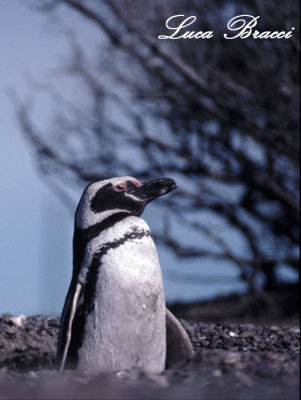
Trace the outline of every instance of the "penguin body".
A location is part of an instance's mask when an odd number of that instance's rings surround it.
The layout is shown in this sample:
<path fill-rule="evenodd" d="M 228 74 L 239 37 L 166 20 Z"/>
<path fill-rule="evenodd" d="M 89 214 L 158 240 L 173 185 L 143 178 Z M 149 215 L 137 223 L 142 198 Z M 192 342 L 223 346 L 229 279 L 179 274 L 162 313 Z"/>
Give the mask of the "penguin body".
<path fill-rule="evenodd" d="M 87 316 L 85 327 L 86 332 L 81 347 L 78 351 L 78 369 L 91 372 L 96 371 L 108 372 L 128 368 L 134 365 L 153 372 L 164 370 L 166 349 L 165 344 L 165 305 L 161 273 L 157 253 L 147 225 L 142 219 L 134 216 L 130 216 L 108 229 L 106 234 L 107 251 L 101 258 L 101 264 L 95 280 L 94 307 Z M 98 246 L 98 236 L 91 243 L 92 255 Z M 156 360 L 155 365 L 152 359 Z M 111 240 L 112 235 L 115 239 Z"/>
<path fill-rule="evenodd" d="M 88 373 L 112 372 L 131 368 L 135 366 L 151 373 L 159 373 L 164 370 L 166 359 L 166 313 L 161 270 L 156 248 L 148 225 L 140 216 L 147 204 L 154 199 L 176 188 L 175 182 L 167 177 L 143 184 L 132 177 L 118 177 L 94 183 L 88 186 L 82 196 L 76 212 L 73 245 L 74 260 L 73 265 L 73 274 L 62 315 L 58 346 L 58 360 L 60 369 L 67 368 L 75 368 Z"/>

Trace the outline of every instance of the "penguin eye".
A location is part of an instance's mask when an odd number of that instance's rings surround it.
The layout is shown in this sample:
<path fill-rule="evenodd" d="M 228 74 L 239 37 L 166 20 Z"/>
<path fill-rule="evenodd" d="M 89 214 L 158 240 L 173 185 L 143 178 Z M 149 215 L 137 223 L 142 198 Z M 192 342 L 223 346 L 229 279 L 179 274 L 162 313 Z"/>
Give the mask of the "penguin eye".
<path fill-rule="evenodd" d="M 118 192 L 122 192 L 122 191 L 126 190 L 126 183 L 119 183 L 121 184 L 117 184 L 115 187 L 115 188 Z"/>

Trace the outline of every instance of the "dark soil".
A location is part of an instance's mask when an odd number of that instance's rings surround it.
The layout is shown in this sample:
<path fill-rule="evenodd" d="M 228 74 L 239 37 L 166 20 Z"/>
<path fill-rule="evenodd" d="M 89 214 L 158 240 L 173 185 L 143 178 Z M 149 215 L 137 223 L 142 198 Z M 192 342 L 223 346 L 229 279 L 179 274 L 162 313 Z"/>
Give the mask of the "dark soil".
<path fill-rule="evenodd" d="M 45 316 L 36 316 L 24 318 L 12 316 L 8 314 L 0 316 L 0 398 L 29 398 L 33 399 L 46 398 L 66 398 L 137 399 L 299 399 L 299 365 L 300 337 L 297 287 L 290 286 L 273 293 L 266 293 L 259 295 L 230 296 L 210 301 L 191 304 L 176 304 L 169 307 L 180 318 L 191 339 L 196 352 L 194 359 L 176 368 L 170 369 L 159 375 L 147 375 L 137 370 L 123 371 L 116 374 L 89 376 L 73 371 L 58 372 L 55 368 L 55 356 L 59 319 Z"/>

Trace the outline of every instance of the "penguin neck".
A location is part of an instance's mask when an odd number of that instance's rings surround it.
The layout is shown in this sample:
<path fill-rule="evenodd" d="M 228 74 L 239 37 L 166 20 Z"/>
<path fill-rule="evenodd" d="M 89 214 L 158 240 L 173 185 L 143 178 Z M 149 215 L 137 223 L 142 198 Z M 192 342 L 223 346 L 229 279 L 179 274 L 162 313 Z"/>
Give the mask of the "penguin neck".
<path fill-rule="evenodd" d="M 131 214 L 130 211 L 119 209 L 113 209 L 104 211 L 99 213 L 95 213 L 88 209 L 81 209 L 79 208 L 76 213 L 75 224 L 76 228 L 83 229 L 87 229 L 95 225 L 98 225 L 115 214 L 124 213 Z"/>
<path fill-rule="evenodd" d="M 104 218 L 101 219 L 100 222 L 96 222 L 92 225 L 86 228 L 80 228 L 75 225 L 73 241 L 73 252 L 74 256 L 73 261 L 73 275 L 75 279 L 81 268 L 84 257 L 84 253 L 87 245 L 102 233 L 114 227 L 114 225 L 126 218 L 133 215 L 127 211 L 122 210 L 117 212 L 115 209 L 116 212 L 110 214 Z"/>

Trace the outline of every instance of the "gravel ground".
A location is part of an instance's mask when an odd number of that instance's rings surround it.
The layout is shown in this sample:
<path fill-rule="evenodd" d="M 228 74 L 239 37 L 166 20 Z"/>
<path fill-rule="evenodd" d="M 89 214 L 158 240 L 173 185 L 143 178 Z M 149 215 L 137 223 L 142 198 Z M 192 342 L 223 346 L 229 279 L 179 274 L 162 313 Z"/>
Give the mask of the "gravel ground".
<path fill-rule="evenodd" d="M 285 321 L 278 319 L 277 324 L 266 318 L 267 324 L 226 322 L 197 322 L 181 320 L 191 339 L 196 352 L 195 358 L 185 364 L 156 376 L 144 374 L 137 370 L 123 371 L 116 374 L 89 376 L 73 371 L 58 372 L 54 365 L 59 319 L 45 316 L 15 317 L 5 314 L 0 317 L 0 399 L 29 398 L 33 399 L 48 398 L 58 398 L 143 399 L 248 399 L 299 399 L 299 367 L 300 331 L 296 316 Z"/>

